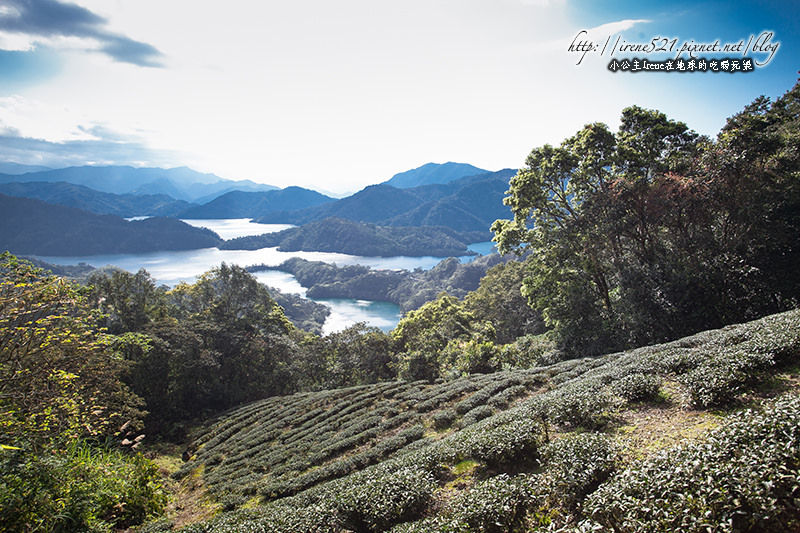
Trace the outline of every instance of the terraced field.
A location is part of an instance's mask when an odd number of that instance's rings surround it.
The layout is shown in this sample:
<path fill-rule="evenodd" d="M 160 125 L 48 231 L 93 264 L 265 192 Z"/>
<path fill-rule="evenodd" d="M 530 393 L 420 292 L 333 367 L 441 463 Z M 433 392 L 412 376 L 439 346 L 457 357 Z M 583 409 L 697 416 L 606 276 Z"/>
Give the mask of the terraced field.
<path fill-rule="evenodd" d="M 191 445 L 193 457 L 173 475 L 177 480 L 202 483 L 220 509 L 214 519 L 182 528 L 188 532 L 343 532 L 603 530 L 632 531 L 797 531 L 800 526 L 800 405 L 796 384 L 800 347 L 800 310 L 655 346 L 524 370 L 469 376 L 445 382 L 396 382 L 271 398 L 242 407 L 211 423 Z M 166 520 L 146 526 L 145 531 L 171 531 L 173 522 Z"/>

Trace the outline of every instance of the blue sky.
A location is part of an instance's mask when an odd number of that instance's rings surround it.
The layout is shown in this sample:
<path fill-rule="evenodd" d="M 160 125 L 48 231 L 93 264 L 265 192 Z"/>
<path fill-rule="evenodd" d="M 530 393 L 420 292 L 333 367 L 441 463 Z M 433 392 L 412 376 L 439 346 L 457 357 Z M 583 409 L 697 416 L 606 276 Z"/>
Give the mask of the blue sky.
<path fill-rule="evenodd" d="M 672 2 L 560 0 L 320 0 L 212 2 L 205 0 L 1 0 L 0 5 L 0 160 L 39 165 L 126 164 L 142 166 L 186 166 L 232 179 L 250 179 L 279 186 L 298 185 L 339 193 L 350 192 L 429 162 L 464 161 L 489 170 L 520 166 L 531 149 L 546 143 L 556 144 L 588 122 L 604 122 L 616 130 L 622 108 L 632 105 L 658 109 L 702 134 L 715 135 L 729 117 L 761 94 L 776 98 L 795 84 L 800 66 L 800 4 L 796 2 Z M 587 53 L 582 62 L 568 47 L 582 31 L 593 42 L 648 43 L 659 38 L 675 45 L 749 42 L 770 31 L 769 45 L 777 47 L 771 60 L 751 73 L 617 73 L 607 70 L 608 61 L 639 55 L 655 61 L 678 55 Z M 764 61 L 768 52 L 750 52 L 747 56 Z"/>

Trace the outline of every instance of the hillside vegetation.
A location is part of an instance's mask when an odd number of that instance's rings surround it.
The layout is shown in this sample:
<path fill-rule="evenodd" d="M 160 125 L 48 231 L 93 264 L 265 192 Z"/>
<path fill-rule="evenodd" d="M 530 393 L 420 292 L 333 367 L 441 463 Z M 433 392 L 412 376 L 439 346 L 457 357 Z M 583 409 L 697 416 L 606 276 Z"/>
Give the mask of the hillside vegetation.
<path fill-rule="evenodd" d="M 193 227 L 177 219 L 161 217 L 148 218 L 144 220 L 128 221 L 116 215 L 99 215 L 71 207 L 49 204 L 36 199 L 9 197 L 0 193 L 0 250 L 8 250 L 18 254 L 66 256 L 140 252 L 166 250 L 184 250 L 213 247 L 223 242 L 219 236 L 207 229 Z"/>
<path fill-rule="evenodd" d="M 614 531 L 622 532 L 799 531 L 800 525 L 800 134 L 800 82 L 776 101 L 761 97 L 732 117 L 714 141 L 652 109 L 625 108 L 618 131 L 591 123 L 559 145 L 536 147 L 509 183 L 505 203 L 514 218 L 497 220 L 492 227 L 500 250 L 528 251 L 516 260 L 492 266 L 464 298 L 444 293 L 405 315 L 389 334 L 360 324 L 324 337 L 296 328 L 270 292 L 241 266 L 221 264 L 189 284 L 159 288 L 146 270 L 93 272 L 86 286 L 75 285 L 5 253 L 0 256 L 0 526 L 11 531 L 110 531 L 145 524 L 141 531 L 329 532 Z M 288 250 L 306 240 L 351 245 L 350 238 L 427 245 L 428 233 L 331 218 L 282 235 Z M 26 212 L 18 199 L 0 212 L 12 238 L 20 221 L 36 230 L 36 200 Z M 139 452 L 152 439 L 170 448 L 188 444 L 185 464 L 167 453 L 151 455 L 173 478 L 159 478 L 156 466 Z M 64 207 L 58 207 L 63 231 L 86 215 Z M 368 191 L 378 197 L 396 194 L 385 184 Z M 446 197 L 448 184 L 423 187 Z M 160 227 L 155 218 L 125 227 Z M 50 235 L 27 233 L 34 244 Z M 141 238 L 162 239 L 164 231 Z"/>
<path fill-rule="evenodd" d="M 272 398 L 241 407 L 207 426 L 191 444 L 193 457 L 174 475 L 184 480 L 198 476 L 222 512 L 211 522 L 185 527 L 183 532 L 218 531 L 538 531 L 555 527 L 584 532 L 599 527 L 623 531 L 702 531 L 707 523 L 738 531 L 794 531 L 800 524 L 797 501 L 800 484 L 800 397 L 794 385 L 800 354 L 800 311 L 792 311 L 745 324 L 706 332 L 666 344 L 516 371 L 471 375 L 449 381 L 392 382 Z M 761 408 L 754 395 L 771 397 Z"/>
<path fill-rule="evenodd" d="M 486 238 L 486 234 L 482 232 L 458 232 L 445 227 L 399 227 L 381 226 L 333 217 L 314 222 L 273 233 L 235 238 L 225 242 L 220 249 L 258 249 L 268 247 L 275 247 L 284 252 L 303 251 L 336 252 L 354 255 L 369 256 L 447 256 L 470 255 L 467 245 L 472 242 L 478 242 Z"/>
<path fill-rule="evenodd" d="M 299 187 L 291 186 L 284 189 L 265 191 L 243 191 L 239 190 L 228 192 L 200 206 L 188 207 L 179 214 L 180 218 L 199 219 L 234 218 L 257 218 L 278 211 L 306 208 L 320 205 L 334 200 L 333 199 L 317 192 Z"/>
<path fill-rule="evenodd" d="M 307 291 L 307 297 L 320 299 L 333 298 L 349 298 L 397 303 L 403 313 L 419 308 L 424 304 L 437 298 L 441 292 L 460 298 L 479 288 L 480 281 L 491 267 L 511 260 L 511 256 L 491 255 L 479 257 L 465 263 L 454 257 L 444 259 L 428 271 L 388 270 L 376 270 L 360 265 L 339 266 L 317 261 L 310 261 L 297 257 L 288 259 L 276 267 L 262 266 L 247 267 L 247 271 L 276 270 L 291 273 Z"/>

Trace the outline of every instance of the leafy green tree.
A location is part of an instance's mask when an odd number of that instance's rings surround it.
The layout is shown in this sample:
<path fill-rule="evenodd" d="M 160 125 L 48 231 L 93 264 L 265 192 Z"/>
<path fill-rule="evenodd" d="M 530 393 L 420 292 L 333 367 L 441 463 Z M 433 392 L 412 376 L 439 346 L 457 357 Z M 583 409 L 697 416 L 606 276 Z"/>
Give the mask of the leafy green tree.
<path fill-rule="evenodd" d="M 166 287 L 157 287 L 154 280 L 145 269 L 140 269 L 135 275 L 122 270 L 117 270 L 108 275 L 94 274 L 89 277 L 88 284 L 92 287 L 91 298 L 101 311 L 107 315 L 108 327 L 109 332 L 114 333 L 134 332 L 143 330 L 150 322 L 166 316 Z"/>
<path fill-rule="evenodd" d="M 329 388 L 374 383 L 395 378 L 395 357 L 391 350 L 391 338 L 376 327 L 369 327 L 363 322 L 354 325 L 342 331 L 330 334 L 322 339 L 326 350 L 328 365 L 327 369 Z"/>
<path fill-rule="evenodd" d="M 399 353 L 398 372 L 401 377 L 408 379 L 432 379 L 449 375 L 454 371 L 458 372 L 458 367 L 484 367 L 477 359 L 472 363 L 463 362 L 458 364 L 454 356 L 457 352 L 455 349 L 443 352 L 450 343 L 457 340 L 469 341 L 475 336 L 482 342 L 494 340 L 494 330 L 489 323 L 478 322 L 474 315 L 465 310 L 463 303 L 455 297 L 443 293 L 435 300 L 427 303 L 417 310 L 409 312 L 392 332 L 392 337 L 395 351 Z"/>
<path fill-rule="evenodd" d="M 120 444 L 124 429 L 140 427 L 142 400 L 121 382 L 120 377 L 128 366 L 120 355 L 120 346 L 134 343 L 135 338 L 119 338 L 103 333 L 99 327 L 102 317 L 92 310 L 84 290 L 61 278 L 48 274 L 6 253 L 0 259 L 0 527 L 5 531 L 108 531 L 140 524 L 148 517 L 159 514 L 166 504 L 156 467 L 139 454 L 123 453 L 112 443 Z"/>
<path fill-rule="evenodd" d="M 149 429 L 170 438 L 182 438 L 187 422 L 247 402 L 273 395 L 296 392 L 301 382 L 308 384 L 297 372 L 302 357 L 301 339 L 265 287 L 243 268 L 224 264 L 203 274 L 195 284 L 181 284 L 165 294 L 169 315 L 149 323 L 142 332 L 149 338 L 148 343 L 127 345 L 126 357 L 134 363 L 126 376 L 128 383 L 146 400 L 150 413 L 146 421 Z"/>
<path fill-rule="evenodd" d="M 241 266 L 223 264 L 202 275 L 197 282 L 191 285 L 183 283 L 168 293 L 169 300 L 173 307 L 172 312 L 178 318 L 192 318 L 209 320 L 215 323 L 239 329 L 267 334 L 286 334 L 293 328 L 280 307 L 275 302 L 264 285 Z"/>
<path fill-rule="evenodd" d="M 763 96 L 758 98 L 741 112 L 729 118 L 712 150 L 707 153 L 704 163 L 708 169 L 710 194 L 715 200 L 713 207 L 717 223 L 713 226 L 714 238 L 720 245 L 725 263 L 739 266 L 728 277 L 724 293 L 727 314 L 736 314 L 738 309 L 746 309 L 749 317 L 775 309 L 797 305 L 800 294 L 800 277 L 798 273 L 800 261 L 800 178 L 800 82 L 774 102 Z M 752 297 L 753 292 L 759 295 L 757 299 Z"/>
<path fill-rule="evenodd" d="M 531 250 L 522 291 L 542 316 L 560 347 L 573 356 L 662 341 L 791 307 L 798 302 L 798 140 L 798 85 L 773 104 L 762 97 L 730 120 L 715 142 L 695 134 L 683 123 L 672 121 L 660 112 L 631 107 L 624 110 L 619 131 L 614 135 L 603 124 L 591 124 L 557 147 L 547 145 L 533 150 L 523 167 L 511 181 L 507 199 L 515 218 L 498 221 L 492 226 L 501 251 Z"/>
<path fill-rule="evenodd" d="M 467 312 L 473 313 L 478 320 L 490 322 L 495 330 L 497 343 L 504 344 L 514 342 L 517 338 L 525 335 L 543 333 L 545 328 L 541 315 L 528 304 L 528 300 L 522 292 L 522 286 L 527 273 L 524 263 L 519 261 L 510 261 L 504 264 L 497 265 L 489 269 L 477 289 L 467 294 L 464 300 L 464 306 Z"/>

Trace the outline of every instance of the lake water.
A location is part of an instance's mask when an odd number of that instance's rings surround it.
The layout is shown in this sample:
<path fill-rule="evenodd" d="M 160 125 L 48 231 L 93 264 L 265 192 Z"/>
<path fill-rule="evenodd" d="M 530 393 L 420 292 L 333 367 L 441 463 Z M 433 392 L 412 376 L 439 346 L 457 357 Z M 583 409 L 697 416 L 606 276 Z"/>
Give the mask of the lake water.
<path fill-rule="evenodd" d="M 294 257 L 340 265 L 362 265 L 377 269 L 431 269 L 443 259 L 439 257 L 370 257 L 324 252 L 279 252 L 276 247 L 257 250 L 220 250 L 216 247 L 196 250 L 156 252 L 137 254 L 119 254 L 73 257 L 39 256 L 42 260 L 54 264 L 75 264 L 83 262 L 96 267 L 113 265 L 133 273 L 144 267 L 158 283 L 173 286 L 181 282 L 193 283 L 197 277 L 224 262 L 243 266 L 260 265 L 277 266 L 289 258 Z M 349 299 L 333 299 L 329 300 L 314 300 L 331 307 L 331 313 L 322 329 L 325 334 L 341 330 L 362 321 L 386 331 L 393 329 L 401 317 L 398 306 L 388 302 L 377 302 Z M 247 219 L 223 219 L 219 220 L 183 220 L 191 225 L 208 228 L 216 232 L 224 239 L 280 231 L 292 226 L 283 224 L 256 224 Z M 254 273 L 259 281 L 284 292 L 298 294 L 305 297 L 305 290 L 291 274 L 277 271 L 263 271 Z M 488 254 L 492 243 L 477 243 L 469 248 L 479 253 Z"/>

